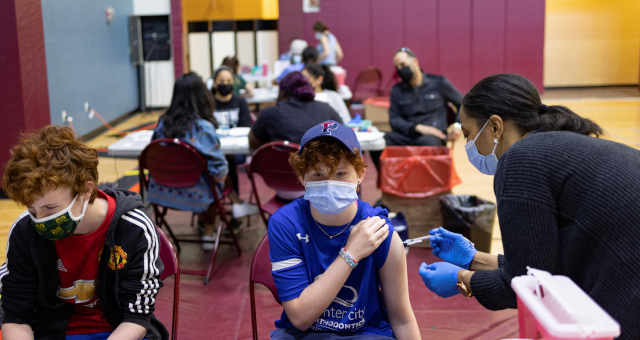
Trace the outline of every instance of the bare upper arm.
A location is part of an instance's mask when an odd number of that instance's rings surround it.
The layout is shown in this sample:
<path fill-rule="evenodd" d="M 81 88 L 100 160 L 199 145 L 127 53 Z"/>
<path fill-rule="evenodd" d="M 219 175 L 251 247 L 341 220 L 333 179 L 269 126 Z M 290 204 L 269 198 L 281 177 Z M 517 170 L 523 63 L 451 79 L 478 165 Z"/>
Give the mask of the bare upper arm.
<path fill-rule="evenodd" d="M 407 312 L 411 312 L 411 308 L 408 291 L 408 279 L 406 257 L 404 247 L 400 238 L 396 232 L 393 232 L 392 238 L 388 254 L 385 263 L 379 272 L 381 280 L 383 294 L 386 306 L 389 311 L 390 319 L 394 316 L 401 316 L 407 315 Z"/>

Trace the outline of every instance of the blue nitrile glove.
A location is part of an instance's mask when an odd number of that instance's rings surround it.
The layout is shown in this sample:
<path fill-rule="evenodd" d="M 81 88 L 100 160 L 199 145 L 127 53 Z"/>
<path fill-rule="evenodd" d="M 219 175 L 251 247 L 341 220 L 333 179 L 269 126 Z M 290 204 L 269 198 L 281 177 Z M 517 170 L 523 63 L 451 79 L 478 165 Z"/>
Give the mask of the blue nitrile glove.
<path fill-rule="evenodd" d="M 361 115 L 359 114 L 357 114 L 347 123 L 352 124 L 359 124 L 362 120 Z"/>
<path fill-rule="evenodd" d="M 446 261 L 466 269 L 468 269 L 477 251 L 472 242 L 460 234 L 451 232 L 441 227 L 429 231 L 433 236 L 430 240 L 433 254 Z"/>
<path fill-rule="evenodd" d="M 453 296 L 459 292 L 457 288 L 458 276 L 458 272 L 463 269 L 448 262 L 436 262 L 428 265 L 424 262 L 420 265 L 419 272 L 426 286 L 432 291 L 441 297 L 445 298 Z"/>

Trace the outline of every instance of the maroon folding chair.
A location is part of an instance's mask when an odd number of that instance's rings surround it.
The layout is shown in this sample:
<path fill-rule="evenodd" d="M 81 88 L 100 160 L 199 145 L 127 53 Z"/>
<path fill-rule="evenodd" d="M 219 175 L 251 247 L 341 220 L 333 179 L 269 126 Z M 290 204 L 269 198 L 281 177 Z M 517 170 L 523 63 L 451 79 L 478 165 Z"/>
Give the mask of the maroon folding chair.
<path fill-rule="evenodd" d="M 387 81 L 386 82 L 383 88 L 381 88 L 383 94 L 381 95 L 385 96 L 389 96 L 391 91 L 391 88 L 397 83 L 401 81 L 400 77 L 397 73 L 397 71 L 395 67 L 391 70 L 391 75 Z"/>
<path fill-rule="evenodd" d="M 267 186 L 275 190 L 298 191 L 304 191 L 304 187 L 298 180 L 288 161 L 290 153 L 299 151 L 299 145 L 286 141 L 277 141 L 265 144 L 258 148 L 253 154 L 247 171 L 252 187 L 252 195 L 256 202 L 265 225 L 268 226 L 268 219 L 277 209 L 290 202 L 280 198 L 276 195 L 268 200 L 264 202 L 259 197 L 256 184 L 256 175 L 260 175 Z"/>
<path fill-rule="evenodd" d="M 370 66 L 358 74 L 355 81 L 352 98 L 351 102 L 360 102 L 369 97 L 380 96 L 384 93 L 381 88 L 382 82 L 382 72 L 376 67 Z"/>
<path fill-rule="evenodd" d="M 139 158 L 139 179 L 141 188 L 140 193 L 144 200 L 144 192 L 148 189 L 149 181 L 144 170 L 148 170 L 149 177 L 153 178 L 156 183 L 173 188 L 181 188 L 194 186 L 199 180 L 202 175 L 207 176 L 214 200 L 207 210 L 208 217 L 213 221 L 215 216 L 219 217 L 221 222 L 218 226 L 215 241 L 207 241 L 191 238 L 177 238 L 166 219 L 166 215 L 169 209 L 176 209 L 151 203 L 154 210 L 154 214 L 157 226 L 165 228 L 180 253 L 180 242 L 203 243 L 207 242 L 215 243 L 207 270 L 192 270 L 182 269 L 182 273 L 190 275 L 199 275 L 204 276 L 204 284 L 208 283 L 212 275 L 218 250 L 220 244 L 233 244 L 240 255 L 241 251 L 237 238 L 230 230 L 230 221 L 229 214 L 222 203 L 229 191 L 224 191 L 221 196 L 215 188 L 215 180 L 208 172 L 206 159 L 194 148 L 190 145 L 177 139 L 163 138 L 153 141 L 144 149 Z M 226 232 L 228 239 L 222 239 L 221 235 Z"/>
<path fill-rule="evenodd" d="M 168 277 L 175 274 L 173 297 L 172 322 L 171 335 L 171 340 L 177 340 L 179 309 L 179 303 L 180 269 L 176 251 L 166 235 L 161 229 L 157 228 L 156 229 L 159 241 L 159 255 L 163 263 L 164 267 L 163 271 L 160 275 L 160 280 L 164 281 Z"/>
<path fill-rule="evenodd" d="M 252 259 L 250 270 L 250 280 L 249 284 L 250 296 L 250 302 L 252 323 L 253 339 L 257 340 L 258 338 L 257 324 L 254 286 L 258 283 L 263 285 L 268 288 L 276 301 L 281 304 L 271 271 L 271 266 L 269 254 L 269 245 L 268 236 L 266 235 L 259 244 Z"/>

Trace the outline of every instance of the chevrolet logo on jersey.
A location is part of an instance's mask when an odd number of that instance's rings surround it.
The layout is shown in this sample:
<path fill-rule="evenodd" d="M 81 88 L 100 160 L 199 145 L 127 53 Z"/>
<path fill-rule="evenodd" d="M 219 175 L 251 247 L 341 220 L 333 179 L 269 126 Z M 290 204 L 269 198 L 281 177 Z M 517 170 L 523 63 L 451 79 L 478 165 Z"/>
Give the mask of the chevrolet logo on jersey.
<path fill-rule="evenodd" d="M 61 299 L 66 300 L 74 300 L 75 304 L 90 302 L 94 298 L 95 292 L 95 280 L 78 280 L 73 282 L 73 287 L 59 288 L 57 296 Z"/>

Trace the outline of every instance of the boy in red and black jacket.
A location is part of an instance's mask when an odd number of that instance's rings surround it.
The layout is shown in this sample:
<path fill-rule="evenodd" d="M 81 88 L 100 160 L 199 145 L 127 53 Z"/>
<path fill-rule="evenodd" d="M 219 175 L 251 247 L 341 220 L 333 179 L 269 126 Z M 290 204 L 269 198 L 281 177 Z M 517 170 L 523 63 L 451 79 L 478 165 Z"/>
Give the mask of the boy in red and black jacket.
<path fill-rule="evenodd" d="M 164 327 L 153 315 L 156 294 L 161 286 L 159 276 L 163 268 L 159 256 L 159 244 L 154 225 L 142 210 L 143 205 L 139 195 L 127 191 L 97 188 L 97 153 L 76 139 L 70 128 L 47 126 L 34 135 L 27 136 L 11 150 L 11 158 L 6 167 L 3 178 L 3 188 L 10 198 L 28 208 L 11 227 L 7 248 L 7 261 L 0 269 L 2 288 L 2 307 L 5 313 L 2 328 L 3 339 L 108 339 L 166 339 L 168 335 Z"/>

